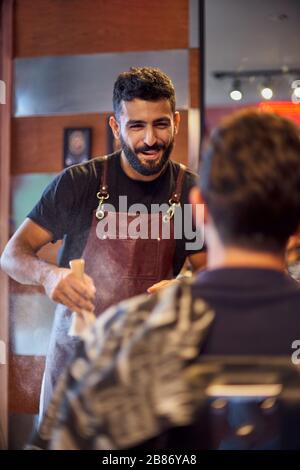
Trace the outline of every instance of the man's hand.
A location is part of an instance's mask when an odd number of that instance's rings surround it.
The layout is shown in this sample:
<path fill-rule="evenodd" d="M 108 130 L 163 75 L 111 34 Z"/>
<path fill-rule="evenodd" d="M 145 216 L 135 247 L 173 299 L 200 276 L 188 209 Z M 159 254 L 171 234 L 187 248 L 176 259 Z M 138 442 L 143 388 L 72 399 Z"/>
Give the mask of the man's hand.
<path fill-rule="evenodd" d="M 83 280 L 78 279 L 72 272 L 71 269 L 55 267 L 48 272 L 42 283 L 49 298 L 55 302 L 63 304 L 71 310 L 80 313 L 85 310 L 86 311 L 93 312 L 95 308 L 93 302 L 95 298 L 96 289 L 92 278 L 85 274 L 84 275 Z"/>
<path fill-rule="evenodd" d="M 50 299 L 56 302 L 61 303 L 69 308 L 73 311 L 81 313 L 84 310 L 94 312 L 94 300 L 96 290 L 92 279 L 85 274 L 81 281 L 72 273 L 71 269 L 61 268 L 53 264 L 45 262 L 37 256 L 39 250 L 53 239 L 52 233 L 37 224 L 30 219 L 26 219 L 8 243 L 1 257 L 1 268 L 14 279 L 18 282 L 25 284 L 36 285 L 42 285 Z"/>
<path fill-rule="evenodd" d="M 190 255 L 189 257 L 189 261 L 192 266 L 193 270 L 196 271 L 200 269 L 204 269 L 206 267 L 207 257 L 206 252 L 199 252 L 194 255 Z M 163 280 L 159 282 L 154 284 L 150 287 L 147 290 L 148 293 L 152 294 L 173 284 L 177 284 L 181 281 L 179 275 L 178 278 L 169 280 Z"/>
<path fill-rule="evenodd" d="M 179 284 L 180 281 L 176 279 L 173 279 L 169 280 L 163 280 L 159 282 L 154 284 L 150 287 L 147 290 L 148 293 L 152 294 L 157 292 L 160 290 L 170 286 L 171 285 L 175 284 Z"/>

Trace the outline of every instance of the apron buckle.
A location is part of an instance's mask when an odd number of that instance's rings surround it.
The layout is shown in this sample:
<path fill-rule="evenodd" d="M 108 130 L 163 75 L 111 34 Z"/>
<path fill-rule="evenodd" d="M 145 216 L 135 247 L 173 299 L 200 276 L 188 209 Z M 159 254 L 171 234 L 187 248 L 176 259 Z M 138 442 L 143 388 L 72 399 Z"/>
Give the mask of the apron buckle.
<path fill-rule="evenodd" d="M 171 198 L 169 201 L 170 206 L 167 211 L 166 213 L 163 217 L 163 222 L 167 223 L 168 222 L 171 220 L 174 215 L 176 208 L 176 207 L 180 207 L 180 202 L 174 202 Z"/>
<path fill-rule="evenodd" d="M 95 214 L 98 219 L 101 220 L 103 219 L 105 215 L 104 208 L 104 201 L 108 199 L 109 198 L 109 194 L 107 193 L 104 194 L 100 192 L 97 193 L 97 199 L 98 197 L 99 201 L 98 207 Z"/>

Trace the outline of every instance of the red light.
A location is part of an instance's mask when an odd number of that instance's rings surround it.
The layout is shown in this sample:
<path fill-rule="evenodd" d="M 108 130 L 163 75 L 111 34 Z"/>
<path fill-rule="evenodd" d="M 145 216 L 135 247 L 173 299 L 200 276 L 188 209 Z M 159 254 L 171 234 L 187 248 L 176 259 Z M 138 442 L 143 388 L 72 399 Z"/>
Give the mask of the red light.
<path fill-rule="evenodd" d="M 297 123 L 300 124 L 300 108 L 299 104 L 295 104 L 291 102 L 287 101 L 273 101 L 268 103 L 264 102 L 260 102 L 258 105 L 259 108 L 265 111 L 273 112 L 283 116 L 291 119 Z"/>

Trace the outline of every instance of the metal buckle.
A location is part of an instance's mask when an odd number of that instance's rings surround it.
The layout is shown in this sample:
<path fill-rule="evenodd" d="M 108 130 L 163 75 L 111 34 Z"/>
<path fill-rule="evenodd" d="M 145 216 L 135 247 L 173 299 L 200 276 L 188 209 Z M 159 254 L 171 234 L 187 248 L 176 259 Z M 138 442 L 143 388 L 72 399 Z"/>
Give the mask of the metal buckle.
<path fill-rule="evenodd" d="M 180 202 L 175 202 L 170 199 L 169 202 L 170 206 L 167 211 L 165 215 L 163 217 L 163 222 L 167 223 L 168 222 L 171 220 L 174 215 L 176 208 L 176 207 L 180 207 Z"/>
<path fill-rule="evenodd" d="M 99 192 L 97 194 L 97 198 L 99 199 L 99 203 L 97 208 L 96 210 L 96 214 L 95 214 L 98 219 L 101 220 L 104 218 L 105 214 L 103 206 L 104 206 L 104 201 L 108 199 L 109 198 L 109 194 L 108 193 L 104 195 Z"/>

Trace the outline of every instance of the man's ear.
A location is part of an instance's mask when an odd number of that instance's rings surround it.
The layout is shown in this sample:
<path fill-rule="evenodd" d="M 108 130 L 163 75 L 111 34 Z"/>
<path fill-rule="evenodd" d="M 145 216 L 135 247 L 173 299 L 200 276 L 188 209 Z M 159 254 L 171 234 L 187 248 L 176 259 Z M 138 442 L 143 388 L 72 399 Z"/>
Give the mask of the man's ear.
<path fill-rule="evenodd" d="M 120 137 L 120 126 L 118 122 L 115 117 L 115 116 L 111 115 L 109 119 L 109 124 L 112 130 L 114 136 L 117 141 Z"/>
<path fill-rule="evenodd" d="M 192 206 L 192 210 L 193 220 L 195 224 L 199 220 L 203 219 L 203 214 L 204 216 L 204 220 L 202 222 L 207 223 L 208 218 L 208 214 L 207 207 L 202 196 L 200 189 L 196 186 L 190 190 L 189 197 L 189 201 Z"/>

